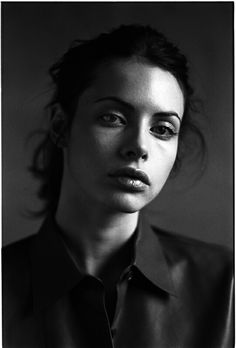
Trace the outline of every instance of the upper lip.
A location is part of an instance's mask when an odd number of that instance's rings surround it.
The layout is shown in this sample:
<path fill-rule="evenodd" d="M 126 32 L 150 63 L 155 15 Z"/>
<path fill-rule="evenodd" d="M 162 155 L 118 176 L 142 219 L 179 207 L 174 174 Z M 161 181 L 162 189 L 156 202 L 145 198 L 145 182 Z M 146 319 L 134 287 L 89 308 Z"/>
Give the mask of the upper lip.
<path fill-rule="evenodd" d="M 148 176 L 145 172 L 140 169 L 138 169 L 131 167 L 124 167 L 110 173 L 110 176 L 115 177 L 122 176 L 126 176 L 134 179 L 139 180 L 146 184 L 146 185 L 150 185 L 150 181 Z"/>

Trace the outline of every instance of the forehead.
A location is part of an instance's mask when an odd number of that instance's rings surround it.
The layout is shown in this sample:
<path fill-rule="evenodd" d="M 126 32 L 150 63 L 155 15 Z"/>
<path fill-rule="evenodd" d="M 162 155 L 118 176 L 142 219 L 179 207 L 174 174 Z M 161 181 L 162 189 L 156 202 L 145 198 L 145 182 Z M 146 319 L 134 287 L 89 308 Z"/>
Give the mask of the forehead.
<path fill-rule="evenodd" d="M 117 97 L 129 103 L 138 108 L 153 109 L 155 111 L 174 111 L 178 113 L 180 117 L 183 115 L 184 109 L 184 100 L 183 93 L 179 84 L 175 77 L 171 73 L 160 68 L 149 64 L 132 59 L 132 60 L 123 60 L 112 62 L 104 63 L 96 70 L 95 78 L 88 89 L 86 89 L 80 98 L 82 103 L 85 102 L 91 102 L 97 99 L 109 97 Z"/>

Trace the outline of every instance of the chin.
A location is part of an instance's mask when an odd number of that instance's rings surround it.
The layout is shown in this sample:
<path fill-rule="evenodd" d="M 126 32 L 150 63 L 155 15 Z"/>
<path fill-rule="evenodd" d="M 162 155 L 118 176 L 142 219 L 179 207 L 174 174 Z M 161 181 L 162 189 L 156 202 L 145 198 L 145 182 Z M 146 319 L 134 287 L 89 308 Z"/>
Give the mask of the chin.
<path fill-rule="evenodd" d="M 144 199 L 144 198 L 137 195 L 131 194 L 121 194 L 121 195 L 113 197 L 112 196 L 112 200 L 109 203 L 109 207 L 111 207 L 118 212 L 129 213 L 129 214 L 137 212 L 144 208 L 151 201 Z"/>

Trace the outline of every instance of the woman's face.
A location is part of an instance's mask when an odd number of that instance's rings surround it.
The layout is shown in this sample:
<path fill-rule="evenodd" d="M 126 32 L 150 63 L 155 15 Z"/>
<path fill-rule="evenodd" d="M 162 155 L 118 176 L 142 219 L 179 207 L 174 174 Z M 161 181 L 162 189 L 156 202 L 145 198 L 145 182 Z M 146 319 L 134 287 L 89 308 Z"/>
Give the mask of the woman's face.
<path fill-rule="evenodd" d="M 130 213 L 138 211 L 144 207 L 158 195 L 168 177 L 176 158 L 178 143 L 178 135 L 184 110 L 184 97 L 178 82 L 172 74 L 159 68 L 134 60 L 127 60 L 110 63 L 100 67 L 92 84 L 79 98 L 77 108 L 68 137 L 68 145 L 64 151 L 64 171 L 63 184 L 68 194 L 85 203 L 103 206 L 113 211 Z"/>

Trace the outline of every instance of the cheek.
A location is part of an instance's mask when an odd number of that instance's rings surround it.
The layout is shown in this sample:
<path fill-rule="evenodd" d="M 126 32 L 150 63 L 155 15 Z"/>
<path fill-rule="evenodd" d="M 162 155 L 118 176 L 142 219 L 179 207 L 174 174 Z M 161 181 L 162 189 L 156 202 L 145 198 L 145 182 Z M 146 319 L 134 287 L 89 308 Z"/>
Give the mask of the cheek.
<path fill-rule="evenodd" d="M 82 162 L 86 163 L 95 164 L 99 165 L 99 163 L 103 166 L 105 160 L 108 160 L 112 155 L 112 158 L 117 150 L 119 141 L 118 141 L 117 137 L 108 132 L 102 130 L 98 130 L 94 128 L 81 134 L 77 134 L 72 137 L 69 148 L 70 156 L 77 160 L 80 164 Z"/>
<path fill-rule="evenodd" d="M 178 145 L 176 145 L 173 150 L 169 153 L 168 158 L 167 165 L 169 173 L 172 169 L 174 165 L 176 158 L 178 149 Z"/>
<path fill-rule="evenodd" d="M 178 141 L 175 141 L 175 142 L 171 144 L 167 144 L 162 147 L 160 147 L 156 148 L 155 155 L 153 161 L 153 173 L 155 182 L 159 183 L 161 180 L 161 182 L 165 182 L 169 175 L 174 165 L 177 153 L 177 145 Z"/>
<path fill-rule="evenodd" d="M 99 157 L 109 156 L 110 154 L 114 155 L 118 148 L 120 143 L 120 139 L 119 135 L 114 132 L 112 132 L 107 130 L 99 129 L 95 129 L 91 131 L 89 138 L 90 138 L 89 143 L 91 150 Z"/>

